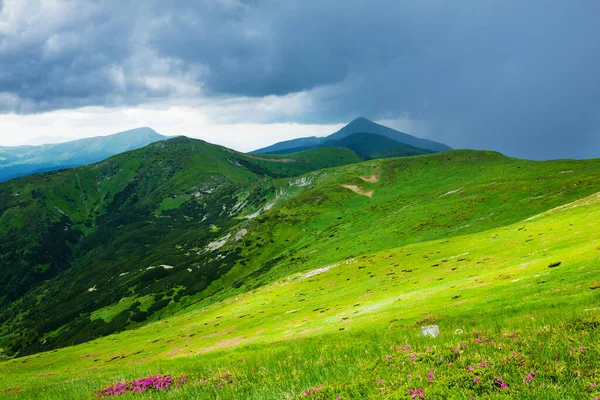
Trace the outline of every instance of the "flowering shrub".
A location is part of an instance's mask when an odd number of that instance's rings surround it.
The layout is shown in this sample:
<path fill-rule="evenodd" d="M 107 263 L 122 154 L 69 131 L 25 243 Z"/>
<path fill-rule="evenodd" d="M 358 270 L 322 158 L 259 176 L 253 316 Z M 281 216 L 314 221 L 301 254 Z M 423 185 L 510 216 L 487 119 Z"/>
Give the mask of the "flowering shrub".
<path fill-rule="evenodd" d="M 186 376 L 179 376 L 176 380 L 172 379 L 170 375 L 157 375 L 144 377 L 128 382 L 118 382 L 102 389 L 97 394 L 97 398 L 108 398 L 130 393 L 140 393 L 148 391 L 164 391 L 174 387 L 178 387 L 186 381 Z"/>

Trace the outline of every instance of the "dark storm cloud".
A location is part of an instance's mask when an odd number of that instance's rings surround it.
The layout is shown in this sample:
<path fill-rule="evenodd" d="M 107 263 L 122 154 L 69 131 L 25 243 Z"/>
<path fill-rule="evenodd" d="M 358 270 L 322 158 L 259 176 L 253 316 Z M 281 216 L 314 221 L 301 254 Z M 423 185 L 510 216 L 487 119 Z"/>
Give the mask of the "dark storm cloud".
<path fill-rule="evenodd" d="M 423 121 L 429 128 L 429 137 L 457 147 L 492 148 L 511 155 L 538 158 L 563 157 L 600 157 L 600 85 L 596 76 L 600 66 L 600 29 L 597 23 L 600 7 L 599 1 L 460 1 L 336 1 L 214 0 L 192 1 L 148 2 L 66 2 L 63 8 L 48 10 L 5 4 L 0 26 L 0 106 L 6 111 L 28 112 L 93 105 L 138 104 L 160 98 L 244 96 L 257 97 L 306 92 L 308 101 L 300 111 L 283 115 L 249 115 L 248 121 L 344 122 L 361 114 L 373 119 L 405 117 Z M 10 8 L 20 8 L 20 17 L 6 17 Z"/>

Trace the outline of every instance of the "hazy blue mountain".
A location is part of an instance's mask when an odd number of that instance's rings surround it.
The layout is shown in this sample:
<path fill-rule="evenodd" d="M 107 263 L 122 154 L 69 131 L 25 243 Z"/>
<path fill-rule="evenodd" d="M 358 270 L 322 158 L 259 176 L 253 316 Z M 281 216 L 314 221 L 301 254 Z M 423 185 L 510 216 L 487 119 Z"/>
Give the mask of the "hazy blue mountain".
<path fill-rule="evenodd" d="M 360 133 L 354 133 L 339 139 L 325 139 L 313 145 L 284 149 L 277 151 L 273 151 L 265 154 L 286 154 L 319 148 L 334 147 L 348 148 L 360 155 L 364 159 L 393 157 L 410 156 L 434 153 L 436 151 L 416 147 L 403 143 L 382 135 L 362 132 Z"/>
<path fill-rule="evenodd" d="M 292 149 L 303 148 L 314 148 L 314 146 L 319 145 L 328 140 L 339 140 L 355 133 L 368 133 L 381 135 L 407 145 L 437 152 L 451 150 L 451 147 L 444 144 L 429 140 L 416 137 L 373 122 L 363 117 L 359 117 L 348 124 L 338 131 L 326 137 L 311 137 L 295 139 L 281 142 L 250 152 L 253 154 L 282 153 L 290 153 Z"/>
<path fill-rule="evenodd" d="M 317 145 L 326 141 L 326 137 L 317 137 L 313 136 L 309 137 L 293 139 L 276 143 L 270 146 L 263 148 L 250 152 L 252 154 L 273 154 L 286 153 L 290 153 L 289 149 L 297 149 L 299 148 L 303 149 L 312 148 Z"/>
<path fill-rule="evenodd" d="M 63 143 L 71 141 L 76 140 L 76 138 L 53 135 L 45 135 L 43 136 L 35 137 L 22 144 L 24 145 L 33 146 L 37 146 L 47 144 L 54 144 Z"/>
<path fill-rule="evenodd" d="M 36 146 L 26 146 L 0 147 L 0 182 L 26 175 L 89 164 L 103 160 L 109 157 L 123 152 L 140 148 L 154 142 L 163 140 L 168 137 L 159 134 L 150 128 L 144 127 L 105 136 L 95 137 L 54 144 L 47 144 Z"/>

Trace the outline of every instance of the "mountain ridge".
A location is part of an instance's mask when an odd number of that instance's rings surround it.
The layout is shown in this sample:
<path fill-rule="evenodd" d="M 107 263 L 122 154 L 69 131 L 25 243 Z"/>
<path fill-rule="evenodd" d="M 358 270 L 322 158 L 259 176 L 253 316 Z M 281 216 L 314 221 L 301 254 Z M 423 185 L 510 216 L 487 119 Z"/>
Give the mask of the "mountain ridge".
<path fill-rule="evenodd" d="M 357 132 L 335 139 L 327 139 L 318 143 L 318 144 L 292 148 L 262 154 L 286 154 L 313 149 L 320 148 L 334 147 L 349 148 L 365 159 L 366 159 L 411 156 L 434 153 L 434 151 L 416 147 L 403 143 L 382 135 L 362 132 Z"/>
<path fill-rule="evenodd" d="M 285 151 L 289 152 L 295 148 L 301 148 L 321 145 L 328 140 L 339 140 L 355 133 L 366 133 L 377 134 L 397 141 L 403 144 L 432 151 L 444 151 L 453 150 L 450 146 L 426 139 L 419 138 L 393 129 L 369 120 L 363 117 L 358 117 L 339 130 L 329 135 L 322 137 L 311 136 L 313 137 L 298 138 L 275 143 L 275 144 L 252 151 L 250 154 L 272 153 L 276 152 L 280 154 Z"/>

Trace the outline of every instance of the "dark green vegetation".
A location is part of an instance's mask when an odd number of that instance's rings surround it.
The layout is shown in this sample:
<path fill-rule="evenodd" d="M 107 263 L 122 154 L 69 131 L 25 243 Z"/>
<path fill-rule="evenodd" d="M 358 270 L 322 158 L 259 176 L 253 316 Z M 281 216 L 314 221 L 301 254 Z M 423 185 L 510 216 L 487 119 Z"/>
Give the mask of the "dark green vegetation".
<path fill-rule="evenodd" d="M 277 143 L 273 145 L 253 151 L 252 154 L 281 154 L 321 147 L 348 147 L 356 151 L 360 154 L 368 154 L 370 158 L 377 158 L 376 153 L 398 149 L 395 153 L 391 152 L 380 155 L 380 157 L 391 157 L 421 154 L 428 152 L 435 152 L 451 150 L 447 145 L 416 137 L 381 125 L 362 117 L 354 120 L 338 131 L 326 137 L 311 137 L 295 139 Z M 358 133 L 376 135 L 384 137 L 400 143 L 399 145 L 374 136 L 370 138 L 378 144 L 361 142 L 367 138 L 356 138 L 350 141 L 343 140 L 350 136 Z M 357 147 L 361 144 L 366 147 Z M 375 147 L 380 147 L 376 151 Z"/>
<path fill-rule="evenodd" d="M 149 128 L 140 128 L 106 136 L 77 140 L 65 143 L 34 146 L 0 147 L 0 182 L 26 175 L 73 167 L 97 162 L 123 152 L 140 148 L 154 142 L 166 139 L 166 137 L 159 134 Z"/>
<path fill-rule="evenodd" d="M 349 148 L 366 160 L 370 159 L 381 158 L 399 157 L 429 154 L 434 153 L 434 151 L 415 147 L 397 141 L 381 135 L 368 133 L 355 133 L 338 139 L 328 139 L 318 144 L 310 146 L 300 147 L 271 152 L 270 154 L 286 154 L 320 148 Z"/>
<path fill-rule="evenodd" d="M 116 156 L 99 164 L 13 180 L 0 185 L 0 320 L 2 324 L 0 342 L 14 353 L 24 354 L 85 341 L 141 323 L 173 302 L 183 305 L 180 299 L 203 293 L 210 284 L 229 271 L 240 257 L 242 247 L 236 246 L 219 251 L 219 238 L 230 234 L 232 244 L 244 237 L 242 229 L 251 221 L 244 217 L 270 207 L 285 196 L 285 190 L 274 178 L 298 175 L 315 169 L 360 161 L 357 155 L 346 149 L 324 149 L 297 154 L 292 157 L 262 157 L 248 156 L 196 140 L 178 138 L 153 144 L 141 150 Z"/>
<path fill-rule="evenodd" d="M 160 373 L 190 376 L 185 386 L 152 398 L 282 399 L 308 395 L 323 399 L 404 398 L 409 388 L 424 388 L 427 398 L 594 398 L 598 366 L 598 263 L 600 257 L 596 223 L 600 210 L 600 160 L 537 162 L 507 158 L 497 153 L 466 150 L 364 162 L 350 149 L 326 148 L 285 155 L 245 155 L 199 141 L 180 138 L 154 144 L 92 166 L 20 179 L 0 185 L 1 280 L 11 282 L 2 288 L 2 345 L 20 357 L 0 363 L 0 393 L 23 398 L 84 398 L 112 382 Z M 443 334 L 437 340 L 417 337 L 420 325 L 439 324 Z M 80 345 L 23 357 L 30 353 L 88 341 Z M 533 370 L 537 371 L 531 383 L 524 378 Z M 498 376 L 510 386 L 502 389 Z M 99 336 L 128 329 L 105 338 Z"/>

